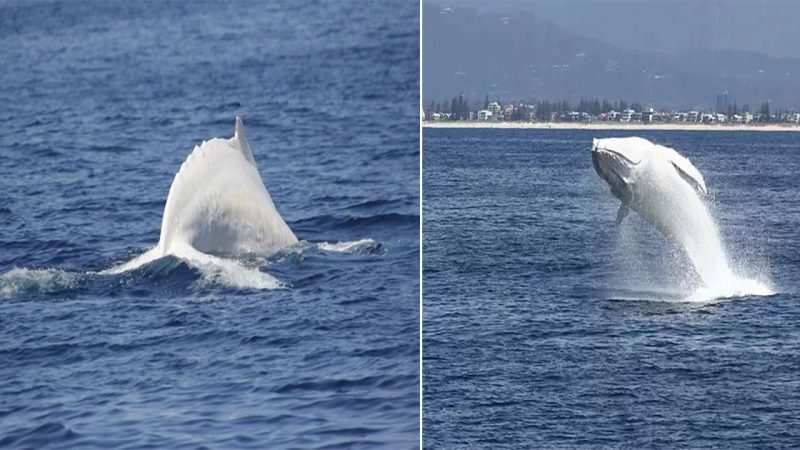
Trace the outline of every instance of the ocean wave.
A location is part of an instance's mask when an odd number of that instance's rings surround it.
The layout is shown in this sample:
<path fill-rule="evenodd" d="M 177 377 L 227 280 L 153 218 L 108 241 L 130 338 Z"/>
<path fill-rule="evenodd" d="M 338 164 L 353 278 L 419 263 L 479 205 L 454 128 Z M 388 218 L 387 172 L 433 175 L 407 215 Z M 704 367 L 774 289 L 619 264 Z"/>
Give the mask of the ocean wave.
<path fill-rule="evenodd" d="M 314 242 L 302 241 L 269 257 L 257 257 L 249 254 L 239 258 L 212 256 L 187 247 L 167 255 L 161 255 L 155 247 L 107 269 L 98 271 L 73 271 L 53 268 L 39 269 L 15 267 L 0 276 L 0 298 L 11 298 L 25 295 L 62 293 L 95 283 L 103 289 L 117 289 L 121 286 L 131 287 L 143 284 L 173 291 L 177 289 L 204 290 L 220 288 L 264 290 L 285 289 L 292 285 L 264 271 L 265 268 L 288 263 L 300 265 L 306 256 L 316 253 L 325 253 L 359 255 L 372 255 L 384 253 L 383 244 L 371 238 L 364 238 L 352 241 Z"/>
<path fill-rule="evenodd" d="M 332 215 L 321 215 L 299 220 L 292 222 L 292 229 L 328 229 L 335 228 L 353 230 L 361 230 L 367 228 L 386 226 L 390 227 L 405 226 L 415 226 L 419 224 L 419 214 L 386 213 L 367 216 L 358 216 L 348 215 L 344 216 Z"/>
<path fill-rule="evenodd" d="M 276 289 L 285 288 L 286 285 L 271 275 L 262 271 L 257 267 L 248 266 L 237 260 L 219 257 L 200 252 L 188 246 L 184 246 L 175 250 L 171 256 L 179 259 L 200 272 L 201 276 L 196 282 L 195 287 L 204 288 L 215 285 L 239 289 Z M 116 275 L 139 269 L 165 257 L 160 254 L 158 248 L 152 248 L 128 261 L 101 272 L 101 274 Z"/>
<path fill-rule="evenodd" d="M 0 297 L 5 298 L 14 297 L 23 294 L 51 293 L 67 291 L 74 289 L 78 286 L 80 279 L 79 274 L 57 269 L 32 269 L 15 267 L 0 276 Z"/>
<path fill-rule="evenodd" d="M 372 239 L 366 238 L 355 241 L 340 241 L 336 243 L 322 242 L 316 244 L 317 248 L 322 251 L 338 253 L 349 253 L 370 254 L 379 253 L 382 249 L 382 245 Z"/>

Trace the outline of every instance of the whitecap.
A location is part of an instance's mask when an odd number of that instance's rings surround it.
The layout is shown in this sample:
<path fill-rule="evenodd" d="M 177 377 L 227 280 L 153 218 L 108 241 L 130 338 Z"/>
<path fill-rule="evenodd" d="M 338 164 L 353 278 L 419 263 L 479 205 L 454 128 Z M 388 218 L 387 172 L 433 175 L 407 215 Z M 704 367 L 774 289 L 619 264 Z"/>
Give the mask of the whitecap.
<path fill-rule="evenodd" d="M 56 269 L 35 269 L 19 268 L 15 267 L 0 276 L 0 297 L 7 298 L 13 297 L 22 293 L 51 293 L 75 288 L 78 284 L 80 278 L 78 274 Z"/>
<path fill-rule="evenodd" d="M 328 252 L 345 253 L 369 253 L 379 249 L 381 245 L 374 240 L 369 238 L 352 241 L 340 241 L 336 243 L 322 242 L 317 244 L 317 249 Z"/>

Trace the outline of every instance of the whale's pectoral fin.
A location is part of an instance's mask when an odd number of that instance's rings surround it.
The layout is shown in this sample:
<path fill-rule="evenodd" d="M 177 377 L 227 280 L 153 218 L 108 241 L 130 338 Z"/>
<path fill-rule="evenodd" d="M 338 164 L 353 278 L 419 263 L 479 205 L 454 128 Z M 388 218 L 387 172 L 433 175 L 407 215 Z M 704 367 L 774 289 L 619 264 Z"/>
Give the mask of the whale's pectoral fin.
<path fill-rule="evenodd" d="M 628 206 L 623 202 L 624 203 L 621 203 L 617 213 L 616 223 L 618 227 L 619 226 L 627 215 L 629 214 L 630 210 Z"/>
<path fill-rule="evenodd" d="M 699 171 L 693 166 L 689 160 L 678 155 L 676 155 L 671 161 L 672 165 L 681 178 L 700 194 L 707 195 L 707 189 L 703 178 Z"/>

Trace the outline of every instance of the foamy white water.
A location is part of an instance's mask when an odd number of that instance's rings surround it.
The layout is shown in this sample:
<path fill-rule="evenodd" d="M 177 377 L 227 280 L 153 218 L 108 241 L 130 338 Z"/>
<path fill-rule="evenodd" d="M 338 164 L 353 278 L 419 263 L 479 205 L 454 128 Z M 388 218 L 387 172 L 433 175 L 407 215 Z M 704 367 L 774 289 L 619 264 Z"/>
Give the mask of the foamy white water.
<path fill-rule="evenodd" d="M 80 278 L 78 274 L 56 269 L 38 269 L 14 268 L 0 276 L 0 297 L 8 298 L 26 292 L 39 292 L 43 293 L 56 292 L 74 287 Z"/>
<path fill-rule="evenodd" d="M 317 247 L 321 250 L 329 252 L 346 253 L 357 253 L 366 250 L 374 249 L 378 244 L 372 239 L 367 238 L 354 241 L 342 241 L 335 243 L 322 242 L 317 244 Z"/>
<path fill-rule="evenodd" d="M 721 239 L 718 227 L 705 202 L 696 191 L 690 190 L 681 193 L 677 189 L 668 191 L 673 197 L 669 200 L 683 210 L 680 216 L 681 224 L 674 229 L 679 230 L 672 237 L 683 249 L 703 283 L 694 293 L 685 300 L 703 302 L 723 298 L 731 298 L 747 296 L 766 296 L 774 294 L 773 289 L 765 282 L 740 276 L 732 268 Z"/>

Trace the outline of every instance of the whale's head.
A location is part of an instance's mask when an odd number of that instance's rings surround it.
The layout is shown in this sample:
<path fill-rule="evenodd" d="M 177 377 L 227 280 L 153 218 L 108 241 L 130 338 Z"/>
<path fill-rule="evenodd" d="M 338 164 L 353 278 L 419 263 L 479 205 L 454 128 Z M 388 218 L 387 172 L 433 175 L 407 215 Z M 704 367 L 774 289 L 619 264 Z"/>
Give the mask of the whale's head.
<path fill-rule="evenodd" d="M 594 139 L 592 149 L 592 159 L 594 167 L 599 176 L 608 184 L 615 195 L 625 201 L 630 194 L 630 185 L 634 177 L 634 172 L 642 165 L 645 154 L 645 150 L 637 138 L 620 139 L 615 137 L 607 139 Z"/>
<path fill-rule="evenodd" d="M 705 182 L 702 175 L 689 160 L 670 148 L 655 144 L 643 138 L 637 137 L 594 139 L 592 147 L 592 158 L 594 167 L 600 177 L 610 186 L 612 193 L 625 202 L 630 199 L 636 179 L 649 178 L 655 178 L 661 180 L 676 180 L 684 183 L 701 195 L 707 195 Z"/>

